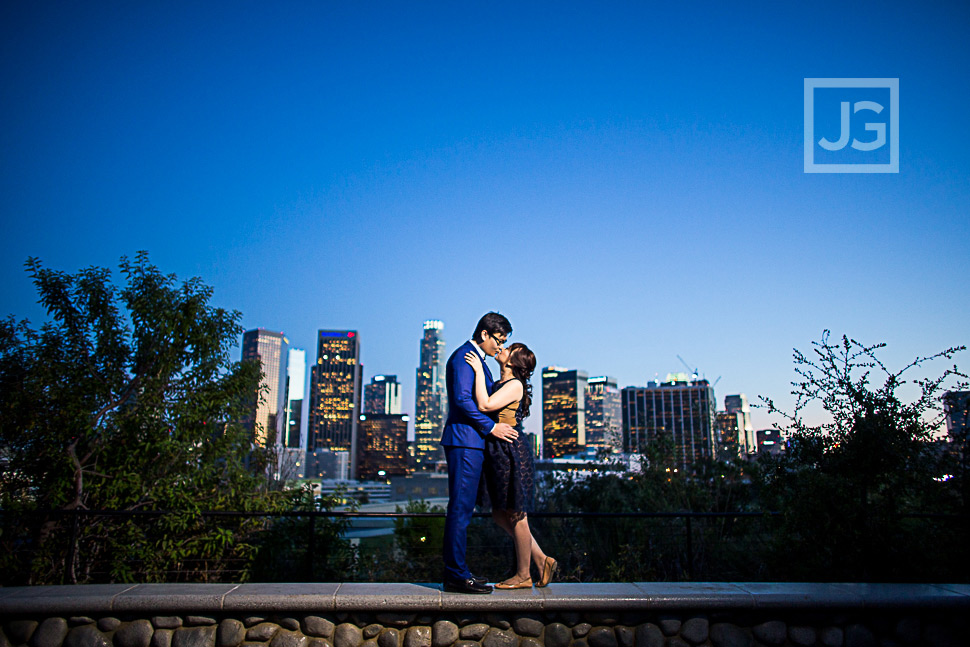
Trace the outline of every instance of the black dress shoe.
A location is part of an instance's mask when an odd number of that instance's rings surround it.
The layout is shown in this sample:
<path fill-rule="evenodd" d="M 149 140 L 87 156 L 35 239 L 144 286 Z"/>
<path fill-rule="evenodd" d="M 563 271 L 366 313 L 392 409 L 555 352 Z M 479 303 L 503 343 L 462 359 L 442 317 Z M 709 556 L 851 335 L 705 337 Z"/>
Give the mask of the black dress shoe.
<path fill-rule="evenodd" d="M 448 579 L 444 580 L 443 585 L 444 591 L 448 592 L 472 594 L 488 594 L 492 592 L 493 587 L 489 585 L 477 582 L 475 579 L 470 578 L 462 580 L 456 580 Z"/>
<path fill-rule="evenodd" d="M 486 577 L 482 576 L 477 576 L 473 574 L 472 573 L 471 578 L 475 583 L 480 584 L 482 585 L 487 584 L 488 581 Z"/>

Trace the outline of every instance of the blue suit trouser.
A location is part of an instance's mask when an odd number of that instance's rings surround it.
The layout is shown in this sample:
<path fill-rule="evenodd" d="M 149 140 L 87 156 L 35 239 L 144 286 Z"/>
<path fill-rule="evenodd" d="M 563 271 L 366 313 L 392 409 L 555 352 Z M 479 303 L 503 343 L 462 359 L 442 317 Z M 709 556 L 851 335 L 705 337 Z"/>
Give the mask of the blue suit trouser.
<path fill-rule="evenodd" d="M 481 449 L 447 446 L 445 452 L 448 466 L 449 484 L 449 499 L 444 533 L 443 554 L 446 578 L 458 580 L 471 578 L 471 573 L 466 563 L 467 530 L 474 512 L 485 452 Z"/>

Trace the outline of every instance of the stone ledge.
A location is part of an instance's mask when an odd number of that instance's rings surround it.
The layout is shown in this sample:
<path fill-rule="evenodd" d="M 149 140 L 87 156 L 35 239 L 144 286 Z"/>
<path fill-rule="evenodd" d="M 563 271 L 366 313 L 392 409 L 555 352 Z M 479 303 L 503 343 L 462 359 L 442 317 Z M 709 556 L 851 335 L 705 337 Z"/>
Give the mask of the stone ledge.
<path fill-rule="evenodd" d="M 765 583 L 650 583 L 555 583 L 544 589 L 494 592 L 490 595 L 464 595 L 443 592 L 440 584 L 318 583 L 190 584 L 121 584 L 0 588 L 0 616 L 23 614 L 160 613 L 222 614 L 236 612 L 345 612 L 354 611 L 377 612 L 467 612 L 635 611 L 683 610 L 688 609 L 727 610 L 902 609 L 913 608 L 970 609 L 970 584 Z"/>

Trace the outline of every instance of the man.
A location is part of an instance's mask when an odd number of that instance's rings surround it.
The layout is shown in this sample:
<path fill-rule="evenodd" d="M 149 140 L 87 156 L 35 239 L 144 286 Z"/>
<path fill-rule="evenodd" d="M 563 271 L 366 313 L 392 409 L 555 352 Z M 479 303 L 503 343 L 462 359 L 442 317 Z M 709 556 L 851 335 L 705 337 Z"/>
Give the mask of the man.
<path fill-rule="evenodd" d="M 474 371 L 463 358 L 468 351 L 477 352 L 482 359 L 488 391 L 492 387 L 493 379 L 485 362 L 485 356 L 494 357 L 505 344 L 513 328 L 502 314 L 491 312 L 483 316 L 478 323 L 471 339 L 458 348 L 449 358 L 446 368 L 446 377 L 449 411 L 441 442 L 446 454 L 449 480 L 449 499 L 444 536 L 443 554 L 444 564 L 444 590 L 451 592 L 487 594 L 493 591 L 484 578 L 473 576 L 466 563 L 467 528 L 473 516 L 484 457 L 485 439 L 490 434 L 506 442 L 512 442 L 519 434 L 508 424 L 495 422 L 480 411 L 474 397 Z"/>

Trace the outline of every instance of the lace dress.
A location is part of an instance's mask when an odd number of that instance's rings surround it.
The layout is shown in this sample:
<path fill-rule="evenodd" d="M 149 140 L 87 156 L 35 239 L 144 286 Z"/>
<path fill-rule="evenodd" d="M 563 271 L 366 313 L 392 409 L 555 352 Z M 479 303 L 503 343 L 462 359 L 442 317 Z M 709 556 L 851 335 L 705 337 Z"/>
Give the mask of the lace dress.
<path fill-rule="evenodd" d="M 511 425 L 519 432 L 519 436 L 511 443 L 497 439 L 490 435 L 486 437 L 485 456 L 481 486 L 479 492 L 479 504 L 486 508 L 501 509 L 513 513 L 513 518 L 523 516 L 532 509 L 535 486 L 533 450 L 529 445 L 522 426 L 516 419 L 516 413 L 521 401 L 514 401 L 498 412 L 498 422 Z M 503 386 L 506 382 L 498 382 L 493 387 L 493 393 Z"/>

